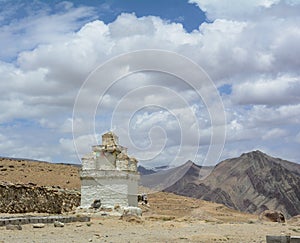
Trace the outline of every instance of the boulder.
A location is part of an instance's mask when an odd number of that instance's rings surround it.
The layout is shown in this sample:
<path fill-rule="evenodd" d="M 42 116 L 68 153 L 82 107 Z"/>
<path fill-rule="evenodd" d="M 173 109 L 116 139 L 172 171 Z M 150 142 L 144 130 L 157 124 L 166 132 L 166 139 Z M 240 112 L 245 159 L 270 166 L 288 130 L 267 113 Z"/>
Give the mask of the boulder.
<path fill-rule="evenodd" d="M 91 204 L 91 208 L 98 209 L 101 207 L 101 200 L 99 199 L 95 199 L 93 203 Z"/>
<path fill-rule="evenodd" d="M 284 214 L 280 211 L 272 210 L 266 210 L 262 212 L 259 217 L 260 220 L 264 220 L 274 222 L 283 223 L 285 222 L 285 218 Z"/>
<path fill-rule="evenodd" d="M 64 227 L 64 223 L 58 221 L 54 221 L 54 227 Z"/>
<path fill-rule="evenodd" d="M 22 230 L 22 226 L 20 225 L 15 225 L 9 224 L 7 225 L 6 226 L 6 230 Z"/>
<path fill-rule="evenodd" d="M 124 215 L 131 215 L 140 216 L 138 217 L 142 216 L 142 209 L 138 207 L 134 207 L 128 206 L 130 207 L 124 207 L 123 214 Z"/>
<path fill-rule="evenodd" d="M 41 223 L 37 223 L 32 225 L 34 229 L 35 228 L 44 228 L 45 226 L 45 224 Z"/>

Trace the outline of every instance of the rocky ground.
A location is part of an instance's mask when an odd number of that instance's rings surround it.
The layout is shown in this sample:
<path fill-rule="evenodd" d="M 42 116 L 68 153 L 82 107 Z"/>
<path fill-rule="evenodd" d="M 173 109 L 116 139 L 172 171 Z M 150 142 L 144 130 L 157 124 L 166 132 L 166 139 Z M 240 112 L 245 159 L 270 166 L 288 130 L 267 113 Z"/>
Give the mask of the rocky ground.
<path fill-rule="evenodd" d="M 290 234 L 296 236 L 300 236 L 300 218 L 295 218 L 290 220 L 286 223 L 279 223 L 263 222 L 259 220 L 257 215 L 242 213 L 228 208 L 220 204 L 205 201 L 162 192 L 154 193 L 148 192 L 149 200 L 149 205 L 140 205 L 143 211 L 143 215 L 141 218 L 133 217 L 126 217 L 122 219 L 119 217 L 103 216 L 99 215 L 93 216 L 90 223 L 68 223 L 61 227 L 56 227 L 52 224 L 47 224 L 42 228 L 33 228 L 33 225 L 22 225 L 22 230 L 9 230 L 4 227 L 0 227 L 0 242 L 84 242 L 236 242 L 266 242 L 266 235 L 273 235 Z M 22 161 L 1 160 L 0 163 L 0 180 L 3 180 L 15 183 L 34 183 L 38 185 L 57 186 L 64 188 L 75 188 L 79 189 L 79 183 L 78 168 L 66 165 L 56 165 L 45 163 Z M 141 192 L 148 190 L 141 188 Z M 3 214 L 1 216 L 9 216 Z"/>
<path fill-rule="evenodd" d="M 55 227 L 50 223 L 43 228 L 35 228 L 31 225 L 23 225 L 21 230 L 6 230 L 5 227 L 0 227 L 0 242 L 59 242 L 235 242 L 265 242 L 266 235 L 276 235 L 285 234 L 300 235 L 300 225 L 295 225 L 250 221 L 246 223 L 226 222 L 214 222 L 210 221 L 185 218 L 177 218 L 173 219 L 165 217 L 156 218 L 142 217 L 142 219 L 130 218 L 129 222 L 115 218 L 105 216 L 103 217 L 93 218 L 90 223 L 70 223 L 61 228 Z"/>
<path fill-rule="evenodd" d="M 168 193 L 159 193 L 149 194 L 149 205 L 140 205 L 143 211 L 143 216 L 140 218 L 132 216 L 122 218 L 118 217 L 96 215 L 92 216 L 91 222 L 85 223 L 67 223 L 63 228 L 56 227 L 52 224 L 46 224 L 44 228 L 33 228 L 33 225 L 22 225 L 22 230 L 8 230 L 4 227 L 0 227 L 0 242 L 90 242 L 233 242 L 266 242 L 266 235 L 287 235 L 300 236 L 300 218 L 296 218 L 292 219 L 286 223 L 275 223 L 260 221 L 257 215 L 246 214 L 229 209 L 225 206 L 200 200 L 187 198 Z"/>

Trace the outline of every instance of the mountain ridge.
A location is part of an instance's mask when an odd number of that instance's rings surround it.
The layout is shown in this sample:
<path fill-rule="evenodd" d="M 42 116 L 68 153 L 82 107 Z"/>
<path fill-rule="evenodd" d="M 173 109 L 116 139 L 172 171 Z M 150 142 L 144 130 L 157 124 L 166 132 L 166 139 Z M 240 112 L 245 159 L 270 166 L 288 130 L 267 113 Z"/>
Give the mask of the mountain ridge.
<path fill-rule="evenodd" d="M 267 209 L 275 209 L 283 211 L 289 217 L 300 214 L 300 165 L 295 163 L 272 157 L 260 151 L 254 151 L 242 154 L 240 157 L 225 160 L 216 165 L 215 167 L 207 177 L 196 180 L 185 175 L 171 186 L 163 190 L 178 194 L 197 198 L 224 204 L 224 205 L 241 211 L 253 213 L 259 213 Z"/>

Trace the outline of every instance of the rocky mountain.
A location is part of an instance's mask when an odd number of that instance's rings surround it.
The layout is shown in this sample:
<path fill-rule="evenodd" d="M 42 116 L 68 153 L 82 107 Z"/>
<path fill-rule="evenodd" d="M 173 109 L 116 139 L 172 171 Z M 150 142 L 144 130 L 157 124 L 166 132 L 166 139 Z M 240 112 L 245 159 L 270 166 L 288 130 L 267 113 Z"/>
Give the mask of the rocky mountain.
<path fill-rule="evenodd" d="M 149 169 L 139 165 L 137 168 L 138 172 L 142 175 L 147 175 L 151 174 L 156 173 L 156 171 L 152 169 Z"/>
<path fill-rule="evenodd" d="M 242 211 L 252 213 L 259 213 L 267 209 L 280 210 L 288 217 L 294 216 L 300 214 L 300 165 L 295 163 L 272 157 L 259 151 L 255 151 L 243 154 L 239 158 L 228 159 L 218 164 L 207 177 L 197 177 L 196 165 L 192 165 L 186 174 L 173 184 L 164 190 L 165 191 L 224 204 L 229 207 Z"/>
<path fill-rule="evenodd" d="M 145 174 L 143 170 L 139 169 L 140 175 L 141 173 L 140 185 L 153 189 L 157 191 L 161 191 L 165 189 L 170 187 L 179 181 L 180 183 L 184 185 L 188 182 L 197 182 L 201 178 L 207 176 L 214 167 L 203 167 L 195 164 L 191 161 L 189 161 L 184 164 L 178 167 L 173 168 L 166 170 L 154 171 L 154 173 L 149 173 L 148 169 Z"/>

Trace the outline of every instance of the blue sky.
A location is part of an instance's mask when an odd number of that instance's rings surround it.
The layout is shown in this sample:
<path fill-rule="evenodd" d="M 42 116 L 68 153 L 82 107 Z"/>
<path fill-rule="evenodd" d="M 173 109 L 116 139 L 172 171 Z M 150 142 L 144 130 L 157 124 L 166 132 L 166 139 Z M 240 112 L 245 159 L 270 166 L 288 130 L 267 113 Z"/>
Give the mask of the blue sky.
<path fill-rule="evenodd" d="M 181 0 L 172 0 L 150 1 L 132 0 L 124 1 L 120 0 L 100 1 L 95 1 L 91 0 L 82 2 L 84 1 L 72 1 L 74 5 L 78 7 L 83 5 L 95 7 L 98 15 L 105 23 L 109 23 L 115 20 L 118 15 L 125 12 L 130 13 L 135 13 L 137 17 L 147 16 L 149 15 L 158 16 L 166 20 L 173 22 L 178 22 L 182 23 L 185 29 L 189 32 L 193 31 L 194 29 L 198 29 L 199 25 L 206 20 L 205 13 L 199 8 L 194 4 L 189 4 L 185 1 Z M 61 1 L 52 1 L 53 6 Z"/>
<path fill-rule="evenodd" d="M 158 16 L 166 20 L 173 22 L 177 22 L 181 23 L 188 32 L 198 29 L 199 25 L 206 20 L 205 14 L 194 4 L 189 4 L 185 1 L 179 0 L 145 1 L 135 0 L 124 1 L 118 0 L 120 1 L 97 1 L 97 5 L 94 1 L 86 1 L 85 4 L 96 7 L 99 11 L 99 15 L 104 22 L 107 23 L 114 21 L 116 17 L 120 14 L 124 12 L 135 13 L 137 17 L 147 16 L 149 15 Z M 79 6 L 83 2 L 79 1 L 74 1 L 75 5 Z M 106 11 L 105 6 L 109 7 Z"/>
<path fill-rule="evenodd" d="M 106 1 L 12 1 L 0 0 L 0 75 L 0 156 L 21 157 L 59 162 L 80 163 L 80 157 L 90 151 L 90 146 L 98 142 L 102 133 L 112 129 L 120 136 L 121 143 L 146 166 L 166 165 L 178 165 L 190 159 L 200 164 L 214 164 L 223 159 L 238 156 L 244 152 L 259 149 L 273 156 L 300 162 L 299 146 L 300 142 L 300 80 L 299 76 L 300 36 L 299 20 L 300 0 L 262 0 L 248 1 L 228 0 Z M 136 65 L 148 65 L 146 56 L 137 62 L 130 54 L 131 61 L 121 65 L 115 58 L 121 54 L 152 49 L 170 52 L 175 57 L 157 56 L 158 67 L 174 67 L 173 74 L 183 70 L 190 74 L 189 80 L 200 80 L 195 83 L 177 78 L 173 75 L 160 72 L 140 72 L 129 74 Z M 218 159 L 208 159 L 206 155 L 210 148 L 225 146 Z M 85 94 L 79 105 L 81 114 L 74 118 L 74 105 L 79 94 Z M 127 74 L 127 76 L 109 83 L 110 74 Z M 110 63 L 110 69 L 98 76 L 102 63 Z M 203 72 L 202 76 L 194 76 L 194 64 L 198 64 Z M 208 99 L 220 95 L 221 102 L 216 98 L 214 103 Z M 204 76 L 212 81 L 204 85 Z M 222 132 L 226 132 L 226 140 L 222 142 Z M 178 56 L 188 58 L 181 63 Z M 218 109 L 220 104 L 223 108 L 222 113 Z M 222 117 L 223 112 L 226 116 L 226 122 Z M 91 134 L 91 127 L 97 130 Z M 72 124 L 77 128 L 72 130 Z"/>

